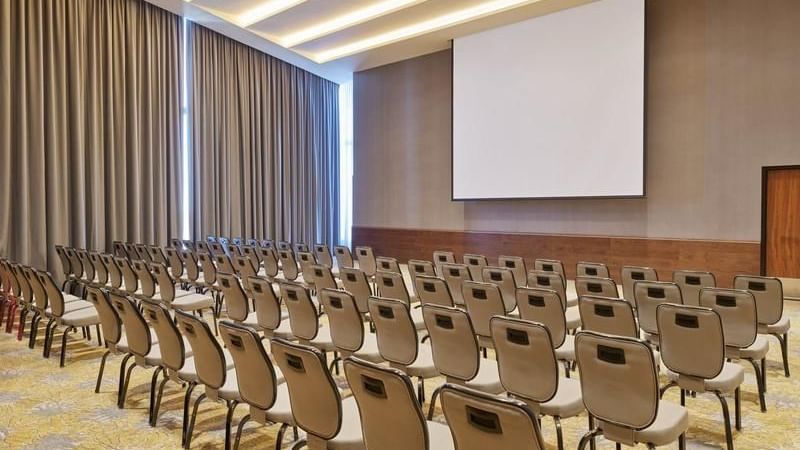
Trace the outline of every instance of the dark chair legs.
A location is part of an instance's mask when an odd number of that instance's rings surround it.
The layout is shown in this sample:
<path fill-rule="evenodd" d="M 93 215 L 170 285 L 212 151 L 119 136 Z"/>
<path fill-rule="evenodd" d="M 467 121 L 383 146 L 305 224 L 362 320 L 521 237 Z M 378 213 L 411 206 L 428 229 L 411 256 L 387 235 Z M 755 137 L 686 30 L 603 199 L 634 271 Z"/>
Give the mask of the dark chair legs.
<path fill-rule="evenodd" d="M 239 402 L 235 401 L 228 401 L 227 404 L 228 412 L 227 410 L 225 429 L 225 450 L 230 450 L 231 444 L 231 434 L 232 422 L 235 409 Z"/>
<path fill-rule="evenodd" d="M 420 406 L 424 405 L 425 399 L 424 383 L 424 379 L 422 377 L 418 377 L 418 387 L 417 391 L 418 399 Z"/>
<path fill-rule="evenodd" d="M 102 357 L 96 384 L 95 393 L 99 393 L 100 387 L 101 387 L 102 379 L 107 359 L 111 352 L 111 350 L 107 350 Z"/>
<path fill-rule="evenodd" d="M 60 358 L 60 367 L 64 367 L 65 364 L 67 339 L 70 332 L 76 328 L 68 326 L 64 331 L 62 338 L 62 342 Z M 53 332 L 56 330 L 53 328 Z M 50 352 L 48 349 L 48 355 Z M 51 340 L 50 339 L 52 345 L 52 338 Z"/>
<path fill-rule="evenodd" d="M 556 430 L 557 438 L 557 446 L 558 450 L 562 450 L 564 449 L 563 442 L 563 436 L 561 424 L 560 419 L 558 416 L 553 416 L 554 421 Z"/>
<path fill-rule="evenodd" d="M 249 414 L 246 414 L 241 420 L 237 428 L 236 436 L 235 436 L 233 448 L 234 450 L 238 450 L 242 433 L 245 425 L 251 418 Z M 282 425 L 281 430 L 280 429 L 279 434 L 283 432 L 286 425 Z M 279 448 L 281 447 L 276 447 Z"/>
<path fill-rule="evenodd" d="M 427 420 L 432 420 L 435 412 L 435 409 L 436 401 L 440 393 L 441 388 L 442 390 L 443 385 L 438 387 L 437 387 L 432 394 L 431 400 L 428 413 Z"/>
<path fill-rule="evenodd" d="M 202 393 L 194 402 L 192 414 L 189 421 L 186 431 L 185 441 L 183 447 L 185 450 L 190 448 L 193 431 L 199 406 L 202 400 L 206 398 L 206 394 Z"/>
<path fill-rule="evenodd" d="M 718 398 L 721 404 L 723 415 L 723 419 L 725 427 L 725 431 L 727 447 L 728 450 L 733 450 L 734 446 L 733 445 L 732 431 L 731 428 L 730 415 L 727 402 L 722 393 L 714 391 L 714 393 Z"/>
<path fill-rule="evenodd" d="M 122 385 L 122 388 L 120 392 L 118 406 L 119 409 L 123 409 L 126 398 L 128 388 L 132 371 L 136 367 L 136 363 L 134 361 L 128 368 L 124 376 L 124 381 Z"/>
<path fill-rule="evenodd" d="M 196 383 L 189 383 L 187 390 L 184 397 L 183 418 L 182 425 L 182 439 L 181 443 L 182 447 L 185 443 L 186 437 L 186 432 L 188 427 L 189 415 L 189 409 L 191 398 L 192 393 L 195 387 L 196 387 Z"/>
<path fill-rule="evenodd" d="M 765 396 L 764 381 L 761 369 L 760 369 L 758 364 L 755 360 L 750 359 L 746 360 L 752 365 L 754 370 L 757 384 L 761 412 L 766 412 L 767 410 L 765 400 Z"/>
<path fill-rule="evenodd" d="M 595 429 L 595 425 L 594 418 L 591 414 L 588 414 L 588 426 L 589 430 L 593 430 Z M 596 448 L 596 440 L 594 436 L 593 435 L 590 439 L 589 443 L 590 447 L 590 450 L 595 450 Z"/>
<path fill-rule="evenodd" d="M 578 450 L 584 450 L 587 443 L 594 442 L 594 438 L 600 434 L 600 430 L 596 428 L 593 428 L 581 438 L 578 446 Z"/>
<path fill-rule="evenodd" d="M 790 372 L 788 358 L 788 331 L 782 335 L 778 334 L 771 334 L 777 338 L 780 344 L 782 356 L 785 377 L 790 377 Z"/>
<path fill-rule="evenodd" d="M 148 422 L 152 428 L 155 426 L 155 416 L 154 411 L 156 408 L 156 402 L 157 386 L 161 372 L 163 371 L 163 367 L 157 367 L 154 371 L 151 381 L 150 390 L 149 406 L 148 415 Z M 163 388 L 163 382 L 160 387 Z M 160 394 L 159 396 L 159 403 L 160 401 Z"/>

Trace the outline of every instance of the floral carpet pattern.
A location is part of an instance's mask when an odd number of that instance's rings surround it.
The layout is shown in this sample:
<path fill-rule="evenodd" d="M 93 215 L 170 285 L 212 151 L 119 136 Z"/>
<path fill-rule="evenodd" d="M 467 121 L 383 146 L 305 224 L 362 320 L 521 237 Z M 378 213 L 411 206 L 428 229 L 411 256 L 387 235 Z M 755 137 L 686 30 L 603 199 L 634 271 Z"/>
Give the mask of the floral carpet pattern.
<path fill-rule="evenodd" d="M 151 370 L 134 369 L 125 409 L 116 408 L 116 394 L 120 357 L 110 357 L 99 395 L 93 391 L 103 349 L 80 339 L 81 333 L 74 334 L 68 343 L 66 368 L 58 368 L 60 338 L 57 334 L 51 359 L 42 358 L 42 339 L 32 351 L 27 346 L 27 338 L 21 342 L 3 331 L 0 335 L 0 448 L 34 450 L 76 449 L 180 449 L 183 390 L 173 383 L 168 382 L 157 426 L 151 428 L 147 422 Z M 751 366 L 744 364 L 746 378 L 742 390 L 743 430 L 734 432 L 735 449 L 800 449 L 800 345 L 800 339 L 791 332 L 789 348 L 792 378 L 784 378 L 777 339 L 769 338 L 767 412 L 760 413 L 756 385 Z M 690 449 L 724 449 L 724 430 L 719 402 L 712 394 L 686 399 L 691 421 L 686 440 Z M 205 401 L 199 411 L 192 449 L 215 449 L 224 447 L 225 405 Z M 240 448 L 273 448 L 278 426 L 266 427 L 251 422 L 246 427 Z M 587 420 L 585 415 L 563 420 L 566 449 L 575 449 L 582 434 L 586 432 Z M 543 434 L 548 447 L 555 450 L 555 433 L 552 420 L 543 417 Z M 794 324 L 800 324 L 800 303 L 787 302 L 786 310 Z M 444 380 L 435 378 L 426 383 L 427 397 Z M 678 389 L 673 389 L 664 398 L 678 403 Z M 233 424 L 247 413 L 247 407 L 239 406 Z M 599 439 L 598 449 L 613 448 L 613 444 Z M 291 448 L 292 433 L 288 433 L 283 448 Z M 440 410 L 436 420 L 444 420 Z M 343 378 L 338 377 L 341 386 L 345 385 Z"/>

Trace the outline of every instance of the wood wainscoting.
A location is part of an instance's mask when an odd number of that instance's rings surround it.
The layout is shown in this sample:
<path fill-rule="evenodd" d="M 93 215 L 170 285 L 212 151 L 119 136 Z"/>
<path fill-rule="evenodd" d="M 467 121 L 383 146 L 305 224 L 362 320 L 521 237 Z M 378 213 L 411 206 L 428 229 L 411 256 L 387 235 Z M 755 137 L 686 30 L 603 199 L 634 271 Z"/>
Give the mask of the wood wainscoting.
<path fill-rule="evenodd" d="M 729 287 L 736 274 L 758 274 L 760 270 L 760 242 L 593 236 L 457 231 L 385 228 L 353 226 L 353 245 L 371 246 L 377 256 L 392 256 L 405 263 L 408 259 L 420 259 L 431 260 L 434 250 L 452 250 L 458 259 L 465 253 L 483 254 L 490 258 L 490 263 L 500 255 L 512 255 L 524 257 L 529 268 L 535 258 L 559 259 L 563 261 L 569 278 L 575 277 L 575 264 L 580 261 L 604 262 L 608 265 L 613 278 L 619 283 L 620 268 L 625 265 L 649 266 L 656 269 L 661 280 L 671 280 L 673 270 L 684 269 L 712 271 L 715 275 L 719 286 Z"/>

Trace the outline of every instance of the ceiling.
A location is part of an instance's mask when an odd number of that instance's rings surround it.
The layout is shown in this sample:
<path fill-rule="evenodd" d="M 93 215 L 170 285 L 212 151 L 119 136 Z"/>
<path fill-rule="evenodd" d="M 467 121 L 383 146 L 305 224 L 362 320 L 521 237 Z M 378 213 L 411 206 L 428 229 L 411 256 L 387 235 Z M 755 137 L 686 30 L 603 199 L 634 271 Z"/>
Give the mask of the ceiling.
<path fill-rule="evenodd" d="M 302 68 L 339 83 L 349 81 L 354 72 L 449 48 L 451 39 L 590 2 L 595 0 L 146 0 L 154 4 Z"/>

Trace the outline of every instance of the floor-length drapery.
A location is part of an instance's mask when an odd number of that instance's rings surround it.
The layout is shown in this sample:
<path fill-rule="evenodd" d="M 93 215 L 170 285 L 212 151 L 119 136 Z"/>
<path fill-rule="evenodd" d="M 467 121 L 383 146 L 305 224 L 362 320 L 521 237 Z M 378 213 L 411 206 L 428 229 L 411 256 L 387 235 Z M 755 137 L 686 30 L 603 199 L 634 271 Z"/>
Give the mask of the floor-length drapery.
<path fill-rule="evenodd" d="M 182 21 L 176 16 L 140 0 L 1 0 L 0 5 L 0 254 L 39 267 L 58 268 L 53 245 L 60 244 L 96 249 L 109 249 L 113 239 L 149 243 L 165 243 L 180 231 L 180 81 Z"/>
<path fill-rule="evenodd" d="M 332 245 L 338 238 L 338 180 L 339 174 L 338 85 L 193 23 L 189 29 L 191 92 L 192 203 L 194 218 L 193 236 L 202 240 L 208 234 L 234 237 L 273 238 L 309 243 L 324 242 Z"/>

